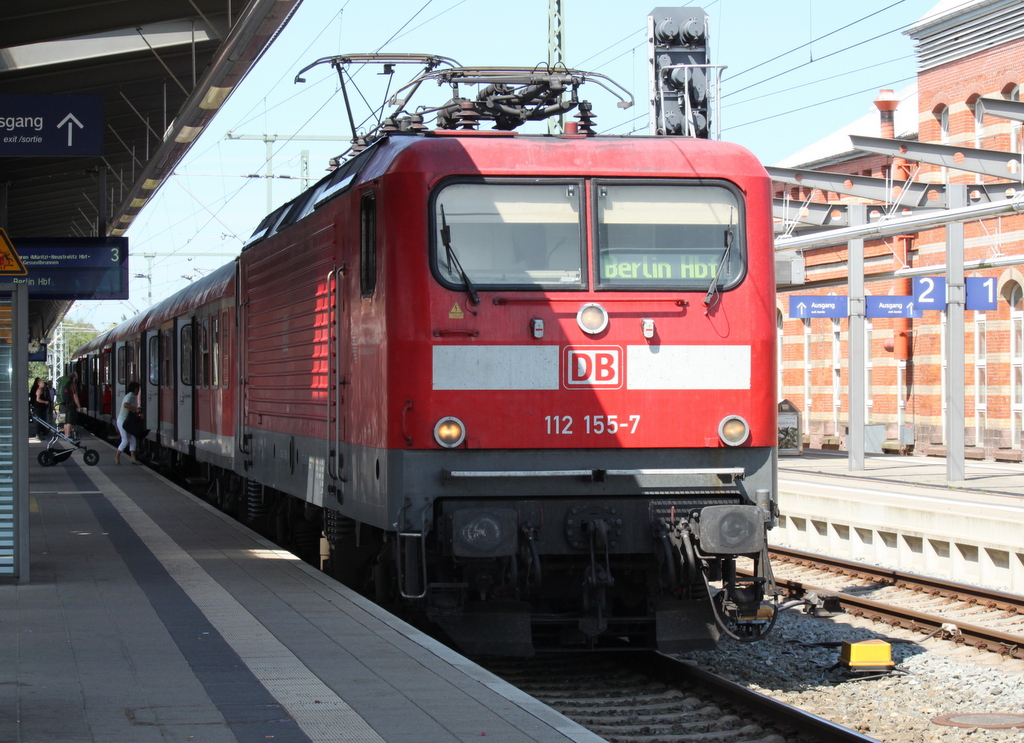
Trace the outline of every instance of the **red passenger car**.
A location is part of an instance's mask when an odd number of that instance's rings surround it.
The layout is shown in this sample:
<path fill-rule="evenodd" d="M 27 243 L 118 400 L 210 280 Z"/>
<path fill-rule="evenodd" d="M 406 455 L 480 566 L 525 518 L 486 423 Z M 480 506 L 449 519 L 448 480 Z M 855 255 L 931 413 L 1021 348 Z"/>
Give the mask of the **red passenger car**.
<path fill-rule="evenodd" d="M 79 352 L 80 359 L 138 343 L 149 407 L 160 410 L 151 440 L 152 456 L 181 471 L 194 459 L 190 479 L 228 508 L 244 494 L 243 518 L 313 558 L 322 533 L 331 546 L 328 567 L 337 577 L 384 600 L 417 604 L 467 651 L 530 655 L 538 647 L 632 643 L 674 651 L 713 646 L 722 632 L 749 640 L 763 635 L 775 616 L 761 605 L 768 574 L 764 535 L 776 516 L 776 436 L 774 265 L 769 178 L 752 154 L 735 145 L 686 137 L 595 137 L 586 122 L 579 132 L 547 137 L 465 129 L 391 131 L 261 223 L 236 262 Z M 753 557 L 755 578 L 737 579 L 736 558 Z"/>

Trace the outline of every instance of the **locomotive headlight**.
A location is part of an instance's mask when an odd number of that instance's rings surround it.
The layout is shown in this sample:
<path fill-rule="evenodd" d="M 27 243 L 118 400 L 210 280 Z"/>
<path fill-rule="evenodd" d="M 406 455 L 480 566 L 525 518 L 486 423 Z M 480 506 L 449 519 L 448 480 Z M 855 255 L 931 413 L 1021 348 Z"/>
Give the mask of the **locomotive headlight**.
<path fill-rule="evenodd" d="M 449 416 L 441 419 L 437 422 L 434 428 L 434 436 L 437 443 L 446 448 L 453 448 L 458 446 L 465 440 L 465 431 L 463 423 L 459 419 Z"/>
<path fill-rule="evenodd" d="M 746 421 L 740 416 L 731 415 L 726 417 L 720 422 L 718 431 L 721 439 L 724 443 L 730 446 L 737 446 L 743 444 L 747 439 L 749 435 L 749 428 Z"/>
<path fill-rule="evenodd" d="M 605 330 L 608 325 L 609 319 L 606 310 L 600 305 L 593 303 L 589 303 L 582 306 L 577 315 L 577 321 L 580 328 L 586 333 L 593 335 L 597 334 Z"/>

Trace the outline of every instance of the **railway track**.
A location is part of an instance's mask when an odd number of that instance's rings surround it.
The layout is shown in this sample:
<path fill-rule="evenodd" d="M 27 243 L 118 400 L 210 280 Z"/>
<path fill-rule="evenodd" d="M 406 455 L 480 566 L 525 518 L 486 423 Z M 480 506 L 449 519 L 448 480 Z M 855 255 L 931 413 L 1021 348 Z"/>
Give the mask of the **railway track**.
<path fill-rule="evenodd" d="M 875 740 L 675 659 L 652 651 L 635 653 L 547 655 L 528 660 L 496 659 L 484 663 L 489 670 L 612 743 L 797 743 L 869 743 Z"/>
<path fill-rule="evenodd" d="M 836 598 L 843 610 L 851 614 L 923 634 L 939 636 L 957 643 L 1019 659 L 1024 658 L 1024 597 L 992 590 L 800 551 L 774 547 L 769 550 L 777 584 L 795 597 Z"/>

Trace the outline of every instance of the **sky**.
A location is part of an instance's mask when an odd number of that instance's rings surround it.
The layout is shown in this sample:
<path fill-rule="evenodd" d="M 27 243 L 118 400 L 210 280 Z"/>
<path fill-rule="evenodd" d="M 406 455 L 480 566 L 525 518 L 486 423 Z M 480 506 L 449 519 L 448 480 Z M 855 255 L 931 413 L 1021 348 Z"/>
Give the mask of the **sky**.
<path fill-rule="evenodd" d="M 273 208 L 301 193 L 304 161 L 312 184 L 325 174 L 330 158 L 346 151 L 351 133 L 336 73 L 326 64 L 305 73 L 306 84 L 294 84 L 295 73 L 320 58 L 359 52 L 425 53 L 450 57 L 465 66 L 531 66 L 546 62 L 548 51 L 548 0 L 497 3 L 490 0 L 365 0 L 304 0 L 291 22 L 230 98 L 128 231 L 131 279 L 129 300 L 76 302 L 67 319 L 106 328 L 179 290 L 233 258 L 268 210 L 268 197 Z M 905 88 L 916 76 L 913 41 L 902 32 L 928 13 L 938 0 L 864 0 L 858 3 L 837 3 L 832 0 L 712 0 L 698 5 L 710 15 L 711 64 L 722 65 L 721 138 L 747 147 L 769 166 L 874 110 L 872 102 L 881 88 Z M 631 92 L 637 105 L 623 110 L 602 89 L 584 85 L 580 98 L 593 101 L 598 134 L 648 133 L 647 16 L 656 4 L 634 0 L 562 0 L 566 66 L 606 75 Z M 349 88 L 357 125 L 369 118 L 385 98 L 388 82 L 379 65 L 351 69 L 357 89 Z M 448 88 L 424 86 L 412 103 L 437 105 L 448 99 Z M 419 68 L 398 66 L 390 90 L 405 83 Z M 270 144 L 273 178 L 253 178 L 267 172 L 267 136 L 278 138 Z"/>

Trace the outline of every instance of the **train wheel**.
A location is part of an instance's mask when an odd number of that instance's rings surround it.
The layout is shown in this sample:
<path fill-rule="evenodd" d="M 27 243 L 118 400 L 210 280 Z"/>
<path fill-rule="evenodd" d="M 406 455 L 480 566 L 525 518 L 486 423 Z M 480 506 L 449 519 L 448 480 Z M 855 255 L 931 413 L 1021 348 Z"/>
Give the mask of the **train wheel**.
<path fill-rule="evenodd" d="M 90 466 L 95 466 L 99 461 L 100 457 L 97 451 L 89 449 L 86 449 L 83 458 L 85 463 Z"/>
<path fill-rule="evenodd" d="M 52 451 L 48 449 L 43 449 L 37 457 L 37 461 L 41 466 L 46 467 L 53 466 L 55 463 Z"/>

